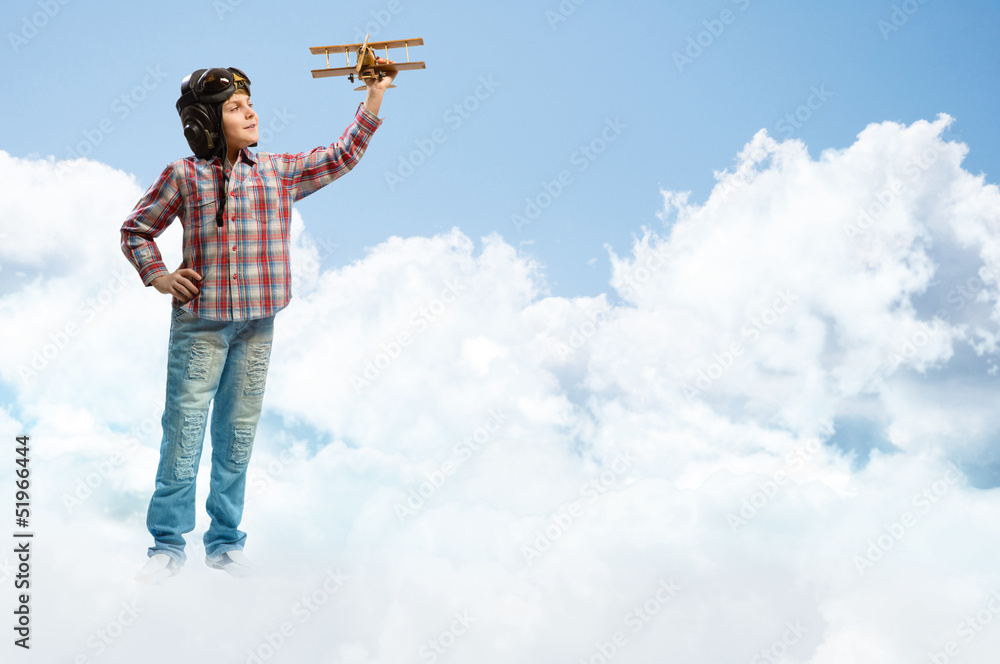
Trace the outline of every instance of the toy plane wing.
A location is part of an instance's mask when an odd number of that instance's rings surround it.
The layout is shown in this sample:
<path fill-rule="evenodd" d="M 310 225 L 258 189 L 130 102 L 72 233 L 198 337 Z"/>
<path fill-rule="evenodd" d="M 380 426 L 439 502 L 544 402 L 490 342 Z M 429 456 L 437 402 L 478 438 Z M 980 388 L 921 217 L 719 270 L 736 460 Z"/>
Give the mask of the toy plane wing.
<path fill-rule="evenodd" d="M 326 58 L 326 68 L 314 69 L 310 71 L 314 78 L 345 76 L 353 83 L 356 78 L 362 80 L 374 78 L 382 79 L 384 72 L 426 69 L 426 64 L 422 61 L 411 62 L 409 58 L 408 47 L 423 45 L 423 39 L 419 38 L 376 42 L 369 42 L 367 36 L 363 43 L 346 44 L 310 47 L 310 52 L 315 55 L 324 54 Z M 404 48 L 406 52 L 406 61 L 381 64 L 377 62 L 376 49 L 385 49 L 384 59 L 389 61 L 388 50 L 394 48 Z M 345 67 L 330 67 L 330 53 L 345 53 Z M 355 62 L 352 66 L 350 55 L 353 51 L 356 55 Z"/>
<path fill-rule="evenodd" d="M 310 47 L 310 52 L 315 55 L 327 53 L 334 53 L 332 54 L 355 52 L 366 43 L 355 43 L 353 44 L 347 44 L 327 46 Z M 406 48 L 409 46 L 420 46 L 424 43 L 422 38 L 377 42 L 367 42 L 367 46 L 374 49 L 401 48 Z"/>
<path fill-rule="evenodd" d="M 380 65 L 371 65 L 365 68 L 366 70 L 370 69 L 376 71 L 399 71 L 425 69 L 427 64 L 420 62 L 405 62 Z M 347 66 L 349 67 L 318 69 L 311 70 L 312 76 L 316 78 L 342 76 L 352 75 L 357 73 L 356 66 Z"/>

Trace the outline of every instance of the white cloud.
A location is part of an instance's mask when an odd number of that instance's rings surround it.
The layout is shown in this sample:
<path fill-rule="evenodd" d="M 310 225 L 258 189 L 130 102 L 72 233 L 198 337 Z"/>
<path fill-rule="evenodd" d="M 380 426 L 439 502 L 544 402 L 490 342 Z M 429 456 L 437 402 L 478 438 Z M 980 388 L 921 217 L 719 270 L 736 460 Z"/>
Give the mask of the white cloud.
<path fill-rule="evenodd" d="M 277 320 L 275 346 L 247 496 L 248 550 L 272 576 L 240 584 L 200 565 L 201 510 L 184 572 L 163 589 L 137 588 L 131 580 L 148 544 L 143 518 L 156 465 L 168 322 L 166 297 L 143 287 L 118 250 L 117 228 L 142 190 L 130 178 L 93 162 L 77 161 L 57 179 L 58 163 L 0 157 L 0 176 L 19 173 L 18 191 L 1 199 L 4 266 L 30 248 L 0 296 L 0 325 L 12 331 L 0 348 L 0 379 L 16 397 L 2 414 L 33 435 L 37 547 L 36 656 L 114 661 L 227 660 L 346 662 L 449 661 L 588 661 L 644 662 L 667 655 L 679 661 L 750 661 L 761 653 L 808 663 L 917 661 L 956 643 L 965 662 L 985 661 L 1000 632 L 986 625 L 971 640 L 954 626 L 985 608 L 996 588 L 997 495 L 995 475 L 996 393 L 988 367 L 997 333 L 997 279 L 975 272 L 1000 260 L 997 188 L 961 169 L 965 146 L 943 140 L 950 118 L 867 127 L 852 146 L 810 159 L 802 143 L 756 135 L 702 205 L 683 193 L 664 192 L 666 230 L 646 229 L 627 256 L 612 255 L 612 292 L 593 298 L 549 298 L 539 266 L 494 234 L 475 243 L 457 228 L 433 237 L 390 238 L 352 265 L 322 269 L 325 246 L 294 216 L 295 298 Z M 170 263 L 179 259 L 179 234 L 172 228 L 160 241 Z M 151 649 L 166 634 L 179 634 L 176 653 Z M 141 608 L 133 623 L 116 626 L 126 602 Z M 62 220 L 52 238 L 23 233 Z M 878 440 L 851 441 L 849 421 Z M 98 634 L 118 634 L 101 652 Z M 46 361 L 27 374 L 36 351 Z"/>

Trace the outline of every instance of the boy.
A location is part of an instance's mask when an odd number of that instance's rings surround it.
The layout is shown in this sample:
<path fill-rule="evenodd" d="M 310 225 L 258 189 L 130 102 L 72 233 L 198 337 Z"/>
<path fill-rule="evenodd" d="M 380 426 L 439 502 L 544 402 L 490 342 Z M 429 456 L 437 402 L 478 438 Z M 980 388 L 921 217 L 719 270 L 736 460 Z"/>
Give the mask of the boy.
<path fill-rule="evenodd" d="M 252 575 L 252 567 L 243 553 L 246 534 L 238 529 L 243 511 L 247 469 L 260 412 L 271 348 L 274 315 L 288 304 L 290 297 L 289 239 L 292 204 L 350 171 L 362 156 L 370 138 L 382 121 L 377 116 L 384 93 L 396 74 L 388 71 L 382 80 L 366 79 L 367 95 L 341 139 L 330 146 L 296 154 L 251 153 L 258 140 L 258 117 L 250 100 L 250 79 L 237 68 L 197 70 L 183 80 L 177 107 L 193 156 L 170 163 L 141 199 L 121 228 L 121 248 L 146 285 L 173 297 L 166 393 L 159 464 L 146 522 L 154 542 L 137 580 L 157 584 L 177 573 L 186 560 L 184 535 L 195 526 L 195 485 L 210 403 L 214 400 L 211 421 L 212 462 L 207 510 L 212 522 L 204 537 L 207 565 L 239 577 Z M 166 268 L 154 241 L 177 216 L 183 225 L 183 263 L 172 273 Z"/>

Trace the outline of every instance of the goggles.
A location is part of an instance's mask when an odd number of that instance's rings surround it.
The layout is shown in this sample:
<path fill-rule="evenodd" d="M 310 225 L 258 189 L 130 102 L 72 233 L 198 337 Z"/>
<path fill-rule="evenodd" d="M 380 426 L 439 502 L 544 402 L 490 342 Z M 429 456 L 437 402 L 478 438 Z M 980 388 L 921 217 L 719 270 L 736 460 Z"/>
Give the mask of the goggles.
<path fill-rule="evenodd" d="M 239 89 L 243 89 L 250 95 L 250 79 L 242 70 L 233 67 L 225 68 L 199 69 L 183 79 L 181 86 L 181 95 L 176 104 L 177 112 L 194 103 L 200 103 L 213 104 L 225 101 Z"/>

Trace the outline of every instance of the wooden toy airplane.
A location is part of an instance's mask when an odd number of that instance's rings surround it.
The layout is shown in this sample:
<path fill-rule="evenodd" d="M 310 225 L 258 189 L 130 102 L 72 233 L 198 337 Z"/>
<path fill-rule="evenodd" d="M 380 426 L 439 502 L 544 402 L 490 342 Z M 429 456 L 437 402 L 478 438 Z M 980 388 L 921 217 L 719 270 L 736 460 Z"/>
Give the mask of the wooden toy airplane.
<path fill-rule="evenodd" d="M 422 38 L 369 43 L 367 34 L 364 43 L 313 47 L 309 47 L 312 54 L 326 54 L 326 68 L 312 70 L 312 77 L 317 78 L 347 75 L 349 81 L 353 83 L 356 77 L 360 80 L 375 78 L 382 80 L 385 71 L 396 71 L 422 69 L 426 68 L 425 61 L 409 62 L 408 45 L 418 46 L 423 44 Z M 406 48 L 407 62 L 381 64 L 377 63 L 375 49 L 385 49 L 385 60 L 389 61 L 388 48 Z M 329 53 L 341 53 L 345 53 L 348 67 L 330 68 Z M 351 67 L 349 54 L 356 51 L 356 64 Z M 354 90 L 363 90 L 367 87 L 362 85 Z"/>

